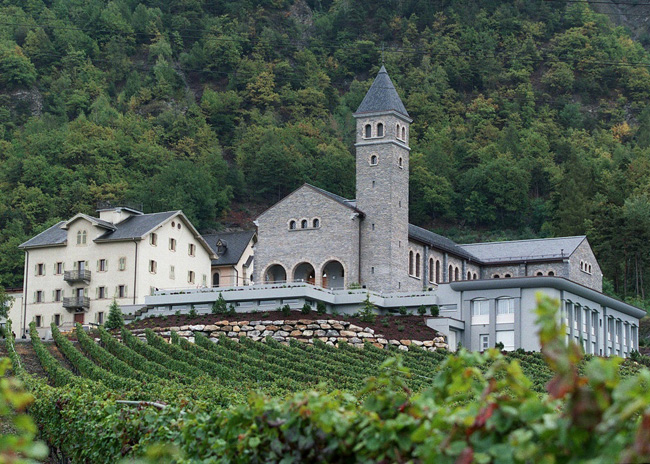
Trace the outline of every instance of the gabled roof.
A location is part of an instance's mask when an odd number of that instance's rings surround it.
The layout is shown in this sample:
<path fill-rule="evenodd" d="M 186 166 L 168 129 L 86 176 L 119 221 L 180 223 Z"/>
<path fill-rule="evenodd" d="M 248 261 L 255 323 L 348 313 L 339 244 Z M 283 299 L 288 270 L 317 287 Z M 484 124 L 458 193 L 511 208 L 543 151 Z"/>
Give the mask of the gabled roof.
<path fill-rule="evenodd" d="M 568 258 L 586 238 L 586 236 L 574 236 L 568 237 L 524 240 L 465 244 L 459 246 L 476 257 L 485 264 L 500 262 L 520 262 L 534 260 L 555 260 Z"/>
<path fill-rule="evenodd" d="M 480 261 L 471 253 L 465 250 L 448 238 L 411 224 L 409 224 L 408 229 L 409 237 L 420 242 L 441 250 L 448 252 L 457 256 L 463 258 L 473 261 Z"/>
<path fill-rule="evenodd" d="M 78 213 L 72 218 L 65 222 L 61 229 L 67 229 L 69 226 L 71 224 L 79 219 L 84 219 L 90 222 L 94 225 L 108 230 L 115 230 L 116 226 L 111 223 L 82 213 Z"/>
<path fill-rule="evenodd" d="M 240 260 L 249 243 L 256 234 L 256 230 L 246 230 L 248 231 L 225 232 L 220 233 L 203 235 L 203 239 L 205 240 L 216 255 L 218 255 L 218 259 L 212 261 L 212 264 L 220 266 L 225 265 L 236 265 Z M 217 245 L 220 241 L 225 244 L 225 250 L 223 254 L 219 254 Z"/>
<path fill-rule="evenodd" d="M 383 64 L 380 70 L 374 81 L 357 110 L 354 114 L 394 111 L 403 115 L 409 117 L 408 113 L 393 84 Z"/>
<path fill-rule="evenodd" d="M 49 246 L 61 246 L 66 244 L 67 240 L 67 231 L 61 228 L 65 223 L 65 221 L 61 221 L 20 245 L 18 247 L 22 249 L 31 248 L 35 248 Z"/>
<path fill-rule="evenodd" d="M 181 211 L 170 211 L 164 212 L 130 216 L 116 225 L 115 231 L 108 231 L 96 239 L 98 241 L 116 241 L 137 239 L 141 238 L 162 223 Z"/>
<path fill-rule="evenodd" d="M 305 184 L 305 185 L 322 194 L 345 206 L 354 210 L 359 213 L 364 214 L 359 210 L 357 209 L 356 204 L 356 200 L 350 200 L 314 186 L 310 184 Z"/>

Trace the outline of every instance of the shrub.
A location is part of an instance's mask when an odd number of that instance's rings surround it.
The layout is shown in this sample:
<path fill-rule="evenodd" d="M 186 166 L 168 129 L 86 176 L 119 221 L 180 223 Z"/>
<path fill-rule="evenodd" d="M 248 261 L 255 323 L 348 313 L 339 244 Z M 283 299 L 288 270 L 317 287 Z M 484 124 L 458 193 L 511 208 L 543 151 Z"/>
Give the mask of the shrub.
<path fill-rule="evenodd" d="M 263 312 L 261 315 L 262 318 L 268 318 L 270 315 L 270 313 L 268 312 Z"/>
<path fill-rule="evenodd" d="M 438 317 L 439 315 L 439 309 L 438 305 L 432 305 L 430 308 L 430 313 L 432 317 Z"/>
<path fill-rule="evenodd" d="M 404 325 L 400 324 L 397 325 L 397 329 L 399 332 L 403 332 L 405 328 Z"/>
<path fill-rule="evenodd" d="M 401 306 L 398 310 L 399 314 L 403 316 L 407 315 L 408 313 L 408 311 L 406 307 L 405 306 Z"/>
<path fill-rule="evenodd" d="M 305 303 L 302 308 L 301 310 L 302 314 L 308 314 L 312 311 L 312 307 L 309 304 Z"/>
<path fill-rule="evenodd" d="M 197 312 L 194 306 L 195 305 L 191 305 L 191 308 L 188 314 L 190 318 L 194 318 L 197 317 Z"/>
<path fill-rule="evenodd" d="M 236 314 L 236 308 L 234 304 L 232 303 L 231 303 L 228 308 L 228 310 L 227 314 L 230 316 L 235 316 Z"/>
<path fill-rule="evenodd" d="M 110 330 L 115 329 L 121 328 L 124 326 L 124 322 L 123 317 L 120 306 L 118 304 L 115 299 L 114 299 L 109 308 L 109 314 L 107 320 L 105 324 L 106 329 Z"/>
<path fill-rule="evenodd" d="M 425 306 L 423 305 L 422 305 L 418 307 L 417 311 L 419 315 L 424 316 L 426 314 L 427 310 Z"/>
<path fill-rule="evenodd" d="M 318 303 L 317 301 L 317 313 L 321 314 L 325 314 L 326 312 L 326 306 L 323 302 L 319 301 Z"/>
<path fill-rule="evenodd" d="M 222 293 L 220 292 L 218 297 L 213 304 L 211 310 L 212 314 L 226 314 L 227 312 L 227 305 Z"/>
<path fill-rule="evenodd" d="M 359 318 L 362 322 L 373 323 L 377 316 L 376 312 L 376 307 L 370 300 L 370 296 L 368 292 L 365 300 L 364 300 L 362 308 L 359 314 Z"/>
<path fill-rule="evenodd" d="M 362 287 L 359 283 L 355 282 L 348 284 L 348 289 L 353 290 L 357 289 L 361 289 Z"/>
<path fill-rule="evenodd" d="M 286 316 L 289 316 L 291 312 L 291 309 L 289 305 L 287 304 L 281 308 L 281 312 Z"/>

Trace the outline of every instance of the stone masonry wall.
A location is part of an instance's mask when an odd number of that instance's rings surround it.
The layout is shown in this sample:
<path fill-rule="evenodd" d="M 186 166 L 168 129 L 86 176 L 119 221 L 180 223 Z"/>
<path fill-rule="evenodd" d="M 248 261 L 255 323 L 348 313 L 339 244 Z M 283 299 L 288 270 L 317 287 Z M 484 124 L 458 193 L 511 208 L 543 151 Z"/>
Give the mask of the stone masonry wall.
<path fill-rule="evenodd" d="M 262 341 L 269 336 L 282 343 L 287 343 L 291 338 L 307 343 L 313 343 L 313 339 L 318 339 L 330 345 L 336 346 L 341 342 L 346 342 L 361 349 L 365 342 L 369 342 L 380 348 L 384 348 L 389 345 L 397 346 L 401 350 L 408 351 L 409 346 L 417 346 L 432 351 L 449 348 L 443 336 L 439 336 L 429 340 L 387 339 L 370 328 L 363 328 L 341 320 L 305 320 L 245 321 L 233 321 L 223 320 L 211 325 L 187 325 L 175 327 L 157 328 L 151 329 L 163 337 L 169 338 L 173 330 L 180 336 L 194 343 L 194 332 L 199 332 L 214 341 L 223 335 L 235 339 L 242 337 L 247 337 L 255 341 Z M 146 329 L 133 329 L 131 332 L 140 337 Z"/>

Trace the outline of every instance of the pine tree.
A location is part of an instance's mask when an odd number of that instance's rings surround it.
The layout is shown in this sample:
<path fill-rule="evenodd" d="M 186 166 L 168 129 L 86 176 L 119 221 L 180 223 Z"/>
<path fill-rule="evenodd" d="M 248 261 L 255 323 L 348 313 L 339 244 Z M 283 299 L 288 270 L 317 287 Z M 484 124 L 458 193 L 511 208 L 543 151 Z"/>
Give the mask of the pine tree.
<path fill-rule="evenodd" d="M 120 328 L 124 326 L 124 322 L 122 313 L 121 309 L 115 299 L 109 307 L 109 313 L 108 318 L 105 324 L 105 328 L 109 330 Z"/>

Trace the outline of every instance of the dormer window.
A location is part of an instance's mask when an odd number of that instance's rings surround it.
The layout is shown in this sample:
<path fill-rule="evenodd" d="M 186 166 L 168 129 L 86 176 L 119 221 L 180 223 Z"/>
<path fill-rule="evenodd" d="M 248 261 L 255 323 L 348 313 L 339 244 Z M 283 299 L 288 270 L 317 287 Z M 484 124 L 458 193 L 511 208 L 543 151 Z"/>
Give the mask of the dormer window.
<path fill-rule="evenodd" d="M 383 123 L 378 123 L 377 126 L 377 137 L 383 137 L 384 135 L 384 127 Z"/>
<path fill-rule="evenodd" d="M 77 244 L 80 245 L 85 245 L 87 242 L 87 232 L 86 230 L 82 230 L 77 232 Z"/>
<path fill-rule="evenodd" d="M 371 138 L 372 134 L 372 128 L 370 124 L 367 124 L 365 127 L 365 138 Z"/>
<path fill-rule="evenodd" d="M 370 160 L 370 165 L 372 166 L 376 166 L 378 163 L 378 156 L 376 155 L 371 155 Z"/>
<path fill-rule="evenodd" d="M 221 240 L 219 240 L 216 245 L 217 251 L 217 255 L 221 256 L 222 255 L 226 252 L 226 248 L 227 248 L 225 241 Z"/>

